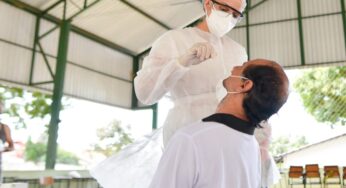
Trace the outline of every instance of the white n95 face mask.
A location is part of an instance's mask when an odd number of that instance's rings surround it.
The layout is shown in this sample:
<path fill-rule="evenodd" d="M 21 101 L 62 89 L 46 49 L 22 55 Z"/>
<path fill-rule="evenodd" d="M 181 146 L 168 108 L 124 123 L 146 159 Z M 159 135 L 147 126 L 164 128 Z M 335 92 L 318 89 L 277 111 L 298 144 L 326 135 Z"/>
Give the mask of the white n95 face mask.
<path fill-rule="evenodd" d="M 218 10 L 212 9 L 211 10 L 211 14 L 206 16 L 207 24 L 210 32 L 219 38 L 223 36 L 227 33 L 232 29 L 234 28 L 238 20 L 230 15 L 228 16 L 220 16 L 225 14 L 226 13 Z"/>

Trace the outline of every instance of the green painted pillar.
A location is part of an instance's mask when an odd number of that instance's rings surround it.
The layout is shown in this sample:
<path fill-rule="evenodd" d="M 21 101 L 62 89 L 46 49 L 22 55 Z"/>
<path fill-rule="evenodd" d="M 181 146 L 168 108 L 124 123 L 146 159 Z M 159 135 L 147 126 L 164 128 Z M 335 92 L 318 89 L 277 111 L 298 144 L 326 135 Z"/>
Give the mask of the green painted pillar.
<path fill-rule="evenodd" d="M 250 20 L 249 16 L 250 14 L 251 0 L 248 0 L 246 15 L 246 36 L 247 48 L 246 46 L 247 50 L 248 60 L 250 60 Z"/>
<path fill-rule="evenodd" d="M 62 21 L 60 29 L 60 33 L 59 42 L 57 62 L 54 82 L 53 101 L 51 107 L 51 118 L 48 132 L 49 136 L 48 140 L 46 160 L 46 169 L 54 169 L 57 155 L 57 150 L 58 126 L 60 121 L 59 119 L 59 115 L 61 107 L 61 101 L 63 94 L 64 80 L 67 60 L 68 46 L 70 26 L 70 21 Z"/>
<path fill-rule="evenodd" d="M 302 13 L 301 0 L 297 0 L 297 5 L 298 21 L 299 37 L 300 45 L 301 65 L 305 65 L 306 63 L 305 55 L 304 40 L 303 28 L 302 17 Z"/>
<path fill-rule="evenodd" d="M 131 107 L 132 109 L 136 109 L 138 106 L 138 100 L 136 96 L 134 85 L 134 79 L 139 69 L 139 59 L 141 58 L 137 56 L 133 58 L 133 65 L 132 72 L 133 70 L 132 85 L 132 94 Z"/>
<path fill-rule="evenodd" d="M 342 19 L 343 23 L 344 35 L 345 48 L 346 50 L 346 15 L 345 4 L 345 0 L 340 0 L 341 10 Z"/>
<path fill-rule="evenodd" d="M 153 117 L 152 118 L 152 129 L 157 129 L 157 125 L 158 113 L 158 103 L 157 103 L 153 105 L 152 108 Z"/>
<path fill-rule="evenodd" d="M 32 85 L 33 83 L 33 77 L 34 67 L 36 55 L 36 48 L 39 38 L 40 22 L 40 17 L 38 16 L 36 16 L 35 31 L 34 39 L 32 58 L 30 70 L 29 85 Z"/>

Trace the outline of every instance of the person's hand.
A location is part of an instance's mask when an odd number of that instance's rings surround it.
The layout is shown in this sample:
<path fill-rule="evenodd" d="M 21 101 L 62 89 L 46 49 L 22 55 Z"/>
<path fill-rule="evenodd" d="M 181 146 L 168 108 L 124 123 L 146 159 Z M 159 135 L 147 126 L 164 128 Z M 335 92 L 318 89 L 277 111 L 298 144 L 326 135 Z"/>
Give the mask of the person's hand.
<path fill-rule="evenodd" d="M 2 152 L 9 152 L 14 150 L 14 148 L 12 147 L 5 147 L 4 151 Z"/>
<path fill-rule="evenodd" d="M 192 46 L 185 54 L 178 59 L 180 64 L 187 67 L 187 66 L 194 65 L 198 64 L 204 61 L 214 57 L 216 56 L 216 53 L 213 47 L 210 43 L 206 42 L 202 43 L 197 43 Z"/>

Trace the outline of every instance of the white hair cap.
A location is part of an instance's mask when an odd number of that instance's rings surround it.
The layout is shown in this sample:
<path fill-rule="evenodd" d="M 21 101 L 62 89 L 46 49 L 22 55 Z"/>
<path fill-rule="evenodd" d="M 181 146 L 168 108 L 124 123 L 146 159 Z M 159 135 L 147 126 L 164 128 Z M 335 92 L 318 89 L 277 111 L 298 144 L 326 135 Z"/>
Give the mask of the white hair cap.
<path fill-rule="evenodd" d="M 243 12 L 245 9 L 247 5 L 247 1 L 246 0 L 242 0 L 242 6 L 241 4 L 240 12 Z M 204 5 L 204 1 L 206 0 L 199 0 L 202 4 L 203 5 Z"/>
<path fill-rule="evenodd" d="M 243 12 L 245 9 L 247 5 L 247 1 L 246 0 L 242 0 L 242 3 L 240 11 L 241 10 L 240 12 Z"/>

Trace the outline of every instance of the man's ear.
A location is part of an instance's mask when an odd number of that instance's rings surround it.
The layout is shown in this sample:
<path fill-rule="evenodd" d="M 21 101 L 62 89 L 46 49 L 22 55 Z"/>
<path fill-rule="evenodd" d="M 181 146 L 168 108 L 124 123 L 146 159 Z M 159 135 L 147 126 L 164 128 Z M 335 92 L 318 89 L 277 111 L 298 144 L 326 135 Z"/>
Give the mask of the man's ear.
<path fill-rule="evenodd" d="M 204 3 L 203 8 L 204 6 L 204 9 L 208 8 L 211 4 L 211 1 L 209 0 L 205 0 Z"/>
<path fill-rule="evenodd" d="M 243 82 L 242 89 L 244 92 L 247 92 L 251 90 L 253 86 L 253 82 L 250 80 L 246 80 Z"/>

